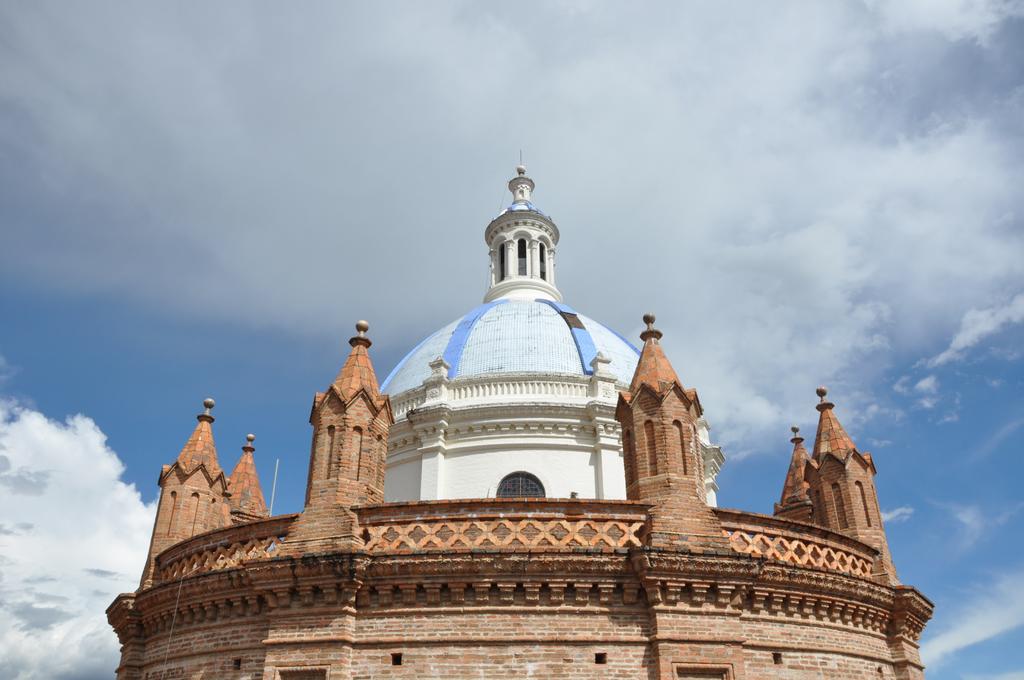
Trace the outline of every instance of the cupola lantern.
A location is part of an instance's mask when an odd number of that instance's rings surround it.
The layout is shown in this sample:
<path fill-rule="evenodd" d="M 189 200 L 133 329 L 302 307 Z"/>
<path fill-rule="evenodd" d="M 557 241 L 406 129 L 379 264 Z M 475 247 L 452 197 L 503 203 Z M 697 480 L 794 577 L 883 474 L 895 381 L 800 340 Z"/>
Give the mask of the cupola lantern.
<path fill-rule="evenodd" d="M 516 176 L 509 180 L 508 185 L 514 201 L 494 219 L 485 230 L 485 240 L 489 247 L 490 269 L 490 284 L 484 302 L 509 298 L 550 300 L 559 302 L 563 299 L 555 284 L 555 251 L 559 237 L 559 232 L 553 221 L 531 202 L 536 183 L 527 175 L 524 164 L 516 167 Z"/>

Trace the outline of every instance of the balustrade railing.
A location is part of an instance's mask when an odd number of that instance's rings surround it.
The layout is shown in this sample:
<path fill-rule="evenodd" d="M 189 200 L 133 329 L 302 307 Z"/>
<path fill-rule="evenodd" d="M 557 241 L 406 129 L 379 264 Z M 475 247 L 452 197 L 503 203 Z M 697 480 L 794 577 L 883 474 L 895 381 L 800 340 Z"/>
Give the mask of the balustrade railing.
<path fill-rule="evenodd" d="M 646 505 L 624 501 L 615 502 L 601 501 L 541 499 L 490 499 L 466 501 L 443 501 L 409 504 L 391 504 L 358 508 L 360 523 L 366 533 L 366 549 L 372 553 L 402 553 L 427 551 L 518 550 L 531 551 L 587 549 L 607 551 L 641 545 L 646 518 Z"/>
<path fill-rule="evenodd" d="M 643 545 L 648 506 L 639 502 L 574 499 L 470 499 L 406 503 L 390 503 L 356 508 L 366 543 L 364 549 L 372 554 L 403 554 L 417 552 L 467 552 L 477 550 L 533 551 L 611 551 Z M 729 545 L 737 553 L 799 566 L 838 572 L 861 577 L 871 577 L 877 552 L 863 543 L 824 528 L 736 510 L 716 509 Z M 213 531 L 177 544 L 157 556 L 155 584 L 201 573 L 229 569 L 247 561 L 274 558 L 297 515 L 287 515 Z"/>
<path fill-rule="evenodd" d="M 590 383 L 588 379 L 567 376 L 559 380 L 539 380 L 532 378 L 510 376 L 497 382 L 493 379 L 483 380 L 470 379 L 455 381 L 447 386 L 446 402 L 454 402 L 493 397 L 570 397 L 584 399 L 590 395 Z M 392 406 L 396 417 L 400 417 L 413 408 L 417 408 L 426 402 L 425 390 L 421 388 L 416 391 L 407 392 L 405 396 L 395 400 Z"/>
<path fill-rule="evenodd" d="M 801 566 L 839 572 L 862 577 L 871 577 L 877 552 L 863 543 L 823 528 L 762 515 L 718 508 L 717 513 L 723 525 L 723 533 L 733 550 L 743 554 Z"/>
<path fill-rule="evenodd" d="M 157 557 L 155 583 L 176 580 L 184 576 L 238 567 L 242 562 L 274 557 L 280 544 L 297 515 L 291 514 L 216 530 L 197 536 L 169 548 Z"/>

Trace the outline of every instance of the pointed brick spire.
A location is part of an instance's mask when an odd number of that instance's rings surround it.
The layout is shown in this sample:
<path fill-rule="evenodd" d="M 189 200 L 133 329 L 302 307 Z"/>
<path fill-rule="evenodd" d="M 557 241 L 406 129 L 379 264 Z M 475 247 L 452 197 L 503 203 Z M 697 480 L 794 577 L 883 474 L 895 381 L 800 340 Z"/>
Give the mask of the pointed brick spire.
<path fill-rule="evenodd" d="M 305 508 L 291 530 L 283 554 L 294 556 L 314 552 L 362 547 L 364 539 L 353 506 L 382 503 L 384 499 L 384 475 L 389 431 L 394 419 L 389 397 L 381 393 L 368 352 L 371 343 L 366 334 L 369 325 L 363 320 L 355 324 L 358 334 L 350 340 L 351 352 L 339 374 L 327 392 L 315 395 L 310 417 L 313 433 L 306 493 Z M 369 398 L 358 398 L 361 392 Z"/>
<path fill-rule="evenodd" d="M 366 333 L 369 327 L 366 321 L 361 320 L 356 323 L 357 335 L 348 340 L 352 349 L 346 361 L 335 380 L 333 384 L 345 399 L 349 398 L 361 389 L 365 389 L 375 401 L 380 395 L 378 382 L 367 350 L 372 344 Z"/>
<path fill-rule="evenodd" d="M 816 407 L 820 414 L 813 457 L 808 463 L 805 477 L 809 483 L 812 498 L 814 522 L 835 531 L 843 533 L 870 545 L 879 551 L 873 570 L 878 579 L 893 584 L 898 583 L 888 546 L 880 511 L 874 479 L 876 472 L 875 466 L 870 456 L 859 451 L 834 414 L 834 404 L 826 400 L 827 390 L 820 386 L 816 392 L 821 401 Z"/>
<path fill-rule="evenodd" d="M 856 449 L 855 445 L 838 420 L 833 411 L 834 403 L 826 401 L 827 391 L 826 387 L 817 387 L 816 394 L 820 397 L 820 402 L 816 407 L 820 414 L 813 452 L 814 459 L 818 460 L 826 453 L 832 453 L 838 457 L 843 458 L 845 453 Z"/>
<path fill-rule="evenodd" d="M 208 398 L 203 401 L 204 412 L 197 416 L 198 423 L 174 463 L 163 467 L 158 480 L 160 492 L 148 556 L 142 579 L 143 587 L 151 586 L 158 554 L 172 545 L 200 533 L 229 526 L 231 522 L 226 476 L 219 465 L 212 430 L 213 417 L 211 411 L 215 404 L 214 399 Z"/>
<path fill-rule="evenodd" d="M 804 478 L 804 470 L 809 459 L 808 453 L 803 444 L 804 438 L 799 435 L 799 427 L 792 426 L 793 437 L 790 441 L 794 446 L 789 469 L 785 483 L 781 500 L 782 505 L 810 500 L 807 492 L 808 486 Z"/>
<path fill-rule="evenodd" d="M 247 444 L 241 448 L 243 453 L 230 476 L 228 487 L 232 515 L 238 517 L 243 520 L 263 518 L 268 516 L 267 508 L 259 481 L 253 454 L 255 450 L 253 442 L 256 437 L 252 434 L 247 434 Z"/>
<path fill-rule="evenodd" d="M 654 328 L 655 315 L 649 313 L 644 315 L 643 319 L 647 326 L 640 336 L 644 344 L 630 387 L 630 392 L 635 394 L 642 384 L 647 384 L 657 392 L 661 392 L 664 386 L 673 382 L 683 387 L 671 364 L 665 354 L 660 344 L 662 332 Z"/>
<path fill-rule="evenodd" d="M 808 492 L 809 486 L 805 479 L 805 471 L 810 459 L 807 451 L 803 444 L 804 438 L 799 435 L 799 428 L 794 425 L 791 429 L 793 436 L 791 442 L 794 446 L 790 463 L 780 501 L 775 507 L 775 514 L 789 516 L 794 519 L 810 520 L 810 513 L 811 500 Z"/>
<path fill-rule="evenodd" d="M 643 316 L 647 327 L 641 334 L 644 345 L 629 392 L 620 392 L 615 415 L 622 429 L 623 457 L 627 499 L 650 504 L 645 544 L 658 548 L 681 548 L 697 552 L 727 549 L 719 520 L 707 503 L 702 447 L 698 432 L 698 421 L 702 414 L 695 391 L 684 389 L 659 343 L 662 333 L 654 328 L 655 315 L 647 314 Z M 645 386 L 654 391 L 653 396 L 645 390 Z"/>
<path fill-rule="evenodd" d="M 205 411 L 197 416 L 198 423 L 176 460 L 182 470 L 189 473 L 200 465 L 205 465 L 211 478 L 215 478 L 221 471 L 218 460 L 212 430 L 213 417 L 211 411 L 215 404 L 213 398 L 206 398 L 203 403 Z"/>

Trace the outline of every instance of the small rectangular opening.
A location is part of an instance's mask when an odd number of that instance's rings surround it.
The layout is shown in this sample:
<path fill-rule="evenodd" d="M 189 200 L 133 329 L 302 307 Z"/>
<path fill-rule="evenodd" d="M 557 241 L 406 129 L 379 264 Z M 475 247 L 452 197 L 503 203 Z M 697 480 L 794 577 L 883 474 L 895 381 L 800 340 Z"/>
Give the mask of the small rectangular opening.
<path fill-rule="evenodd" d="M 783 665 L 783 656 L 781 652 L 772 652 L 773 663 L 776 665 Z"/>
<path fill-rule="evenodd" d="M 577 314 L 563 311 L 560 314 L 568 325 L 570 329 L 581 329 L 585 330 L 585 326 L 579 318 Z"/>
<path fill-rule="evenodd" d="M 242 666 L 242 659 L 240 658 L 235 658 L 232 663 L 233 665 L 233 669 L 238 670 L 240 670 Z"/>
<path fill-rule="evenodd" d="M 607 663 L 607 652 L 596 652 L 594 660 L 595 664 L 603 665 Z"/>
<path fill-rule="evenodd" d="M 727 680 L 732 676 L 726 669 L 708 668 L 676 667 L 676 676 L 681 680 Z"/>
<path fill-rule="evenodd" d="M 391 665 L 396 666 L 403 665 L 403 653 L 391 653 Z"/>

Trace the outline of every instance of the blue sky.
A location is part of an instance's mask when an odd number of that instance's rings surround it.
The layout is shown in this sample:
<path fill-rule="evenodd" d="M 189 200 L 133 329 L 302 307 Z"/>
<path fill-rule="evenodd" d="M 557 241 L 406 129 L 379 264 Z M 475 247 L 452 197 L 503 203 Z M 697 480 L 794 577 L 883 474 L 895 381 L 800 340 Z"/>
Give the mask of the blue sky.
<path fill-rule="evenodd" d="M 1024 679 L 1024 495 L 1020 490 L 1024 428 L 1024 17 L 1020 2 L 880 2 L 707 7 L 667 4 L 623 14 L 610 4 L 579 2 L 487 9 L 459 3 L 381 8 L 308 4 L 300 14 L 263 4 L 222 3 L 210 8 L 47 5 L 0 9 L 0 456 L 0 598 L 3 677 L 107 678 L 116 646 L 99 613 L 115 593 L 135 586 L 146 546 L 159 467 L 175 457 L 207 395 L 217 398 L 215 433 L 222 464 L 230 469 L 251 430 L 267 497 L 275 459 L 282 461 L 275 512 L 299 510 L 307 468 L 310 399 L 337 373 L 356 319 L 368 318 L 380 377 L 422 337 L 480 303 L 488 267 L 482 229 L 507 200 L 505 183 L 522 150 L 537 186 L 536 201 L 562 228 L 558 282 L 570 305 L 635 339 L 643 311 L 656 311 L 668 353 L 684 382 L 697 388 L 728 461 L 720 479 L 722 505 L 770 513 L 786 471 L 791 423 L 813 436 L 817 384 L 827 384 L 844 426 L 876 458 L 880 498 L 899 575 L 938 605 L 924 641 L 930 679 Z M 59 660 L 45 651 L 59 639 L 70 651 Z"/>

